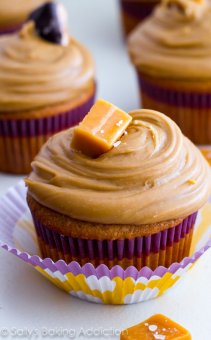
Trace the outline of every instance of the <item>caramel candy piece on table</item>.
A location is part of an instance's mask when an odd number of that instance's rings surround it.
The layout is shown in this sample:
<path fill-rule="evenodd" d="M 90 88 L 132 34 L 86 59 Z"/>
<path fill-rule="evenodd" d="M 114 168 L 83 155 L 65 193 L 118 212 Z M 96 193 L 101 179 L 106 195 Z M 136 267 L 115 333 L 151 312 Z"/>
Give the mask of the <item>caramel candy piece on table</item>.
<path fill-rule="evenodd" d="M 71 146 L 75 149 L 91 157 L 97 157 L 102 154 L 110 150 L 115 144 L 122 135 L 133 118 L 131 116 L 114 105 L 104 100 L 100 99 L 96 101 L 96 102 L 80 124 L 74 129 L 74 134 L 72 140 Z"/>
<path fill-rule="evenodd" d="M 163 315 L 159 314 L 153 316 L 141 323 L 125 330 L 121 332 L 120 340 L 166 340 L 170 339 L 183 340 L 191 340 L 191 336 L 189 332 L 184 328 L 170 319 Z"/>

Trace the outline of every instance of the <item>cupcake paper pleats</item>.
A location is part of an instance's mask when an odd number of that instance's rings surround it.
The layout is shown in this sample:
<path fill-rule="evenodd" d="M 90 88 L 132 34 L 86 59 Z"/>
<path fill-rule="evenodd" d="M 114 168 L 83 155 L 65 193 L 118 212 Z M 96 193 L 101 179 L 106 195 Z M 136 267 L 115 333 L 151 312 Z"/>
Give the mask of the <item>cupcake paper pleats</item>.
<path fill-rule="evenodd" d="M 130 304 L 148 300 L 160 296 L 177 283 L 182 276 L 193 266 L 203 253 L 211 247 L 211 200 L 199 211 L 193 235 L 190 256 L 185 258 L 180 262 L 175 262 L 169 267 L 160 266 L 153 270 L 146 266 L 138 271 L 135 266 L 130 266 L 124 270 L 121 266 L 116 265 L 111 268 L 103 264 L 96 267 L 92 263 L 87 263 L 81 266 L 78 262 L 74 261 L 67 263 L 63 260 L 55 262 L 50 258 L 41 258 L 39 253 L 37 241 L 34 230 L 32 219 L 26 201 L 26 189 L 22 181 L 17 186 L 13 187 L 4 195 L 0 201 L 0 246 L 31 265 L 54 284 L 65 291 L 69 294 L 88 301 L 107 304 Z"/>
<path fill-rule="evenodd" d="M 116 265 L 119 265 L 125 269 L 130 266 L 134 266 L 139 270 L 145 266 L 154 269 L 161 265 L 167 267 L 174 262 L 179 262 L 185 257 L 189 255 L 190 247 L 197 214 L 196 212 L 185 219 L 179 224 L 174 227 L 167 229 L 149 236 L 139 237 L 130 239 L 112 240 L 89 240 L 62 235 L 50 229 L 44 225 L 33 215 L 33 219 L 38 239 L 39 246 L 42 253 L 42 257 L 49 257 L 54 260 L 63 259 L 68 263 L 72 261 L 77 261 L 81 265 L 89 262 L 96 266 L 104 264 L 111 268 Z"/>

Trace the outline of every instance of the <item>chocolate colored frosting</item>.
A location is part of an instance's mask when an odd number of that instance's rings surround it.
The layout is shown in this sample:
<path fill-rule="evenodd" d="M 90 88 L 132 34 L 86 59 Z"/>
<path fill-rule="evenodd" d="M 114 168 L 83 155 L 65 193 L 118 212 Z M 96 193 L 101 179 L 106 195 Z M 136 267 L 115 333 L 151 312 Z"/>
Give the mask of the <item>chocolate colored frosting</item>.
<path fill-rule="evenodd" d="M 177 125 L 168 117 L 160 113 L 149 110 L 139 110 L 130 113 L 133 119 L 126 132 L 122 137 L 119 145 L 96 159 L 92 159 L 70 148 L 73 133 L 73 129 L 60 133 L 51 138 L 43 148 L 32 164 L 33 171 L 26 181 L 30 195 L 40 204 L 60 213 L 80 220 L 108 224 L 146 224 L 167 221 L 173 219 L 186 217 L 204 205 L 211 192 L 211 172 L 208 164 L 198 149 L 181 132 Z"/>
<path fill-rule="evenodd" d="M 10 25 L 14 25 L 19 24 L 25 21 L 30 13 L 32 11 L 37 7 L 41 5 L 47 1 L 45 0 L 0 0 L 0 27 L 7 27 Z"/>
<path fill-rule="evenodd" d="M 0 38 L 0 112 L 17 112 L 42 108 L 44 107 L 69 101 L 78 97 L 92 85 L 94 80 L 94 65 L 91 55 L 87 49 L 72 37 L 70 37 L 68 45 L 64 46 L 51 43 L 39 37 L 35 32 L 33 22 L 28 22 L 19 33 L 6 36 Z"/>
<path fill-rule="evenodd" d="M 211 8 L 210 1 L 203 0 L 199 1 L 189 0 L 164 0 L 155 10 L 153 14 L 143 23 L 138 26 L 131 34 L 128 41 L 128 48 L 132 61 L 138 69 L 147 74 L 152 76 L 167 77 L 183 79 L 191 79 L 198 78 L 206 80 L 211 78 L 211 65 L 210 61 L 211 57 Z"/>

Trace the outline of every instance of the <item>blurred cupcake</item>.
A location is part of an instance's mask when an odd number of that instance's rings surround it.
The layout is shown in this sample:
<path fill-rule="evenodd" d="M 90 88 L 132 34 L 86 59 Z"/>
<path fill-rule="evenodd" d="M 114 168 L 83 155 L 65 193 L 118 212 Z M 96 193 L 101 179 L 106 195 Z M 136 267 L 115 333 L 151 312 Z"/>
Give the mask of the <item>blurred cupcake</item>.
<path fill-rule="evenodd" d="M 186 135 L 196 143 L 203 144 L 207 144 L 211 143 L 211 41 L 211 9 L 210 2 L 205 0 L 198 1 L 190 0 L 167 0 L 158 6 L 152 16 L 148 19 L 133 32 L 129 38 L 129 51 L 132 61 L 136 68 L 138 76 L 143 107 L 158 110 L 170 116 L 180 127 L 185 135 Z"/>
<path fill-rule="evenodd" d="M 124 134 L 111 150 L 94 159 L 70 147 L 74 136 L 74 129 L 70 129 L 54 136 L 45 144 L 32 164 L 33 171 L 26 181 L 28 188 L 27 199 L 33 218 L 41 251 L 43 257 L 50 257 L 54 260 L 63 259 L 68 263 L 72 261 L 77 261 L 82 265 L 90 261 L 94 265 L 105 264 L 110 268 L 117 264 L 125 268 L 132 265 L 139 269 L 148 265 L 152 270 L 160 265 L 168 267 L 174 262 L 180 262 L 189 253 L 194 226 L 198 210 L 203 206 L 208 199 L 211 191 L 211 174 L 209 166 L 199 150 L 188 139 L 184 137 L 175 123 L 163 114 L 149 110 L 139 110 L 130 113 L 132 120 Z M 100 128 L 100 133 L 111 127 L 111 120 L 107 125 Z"/>
<path fill-rule="evenodd" d="M 12 2 L 7 0 L 0 0 L 0 35 L 3 34 L 8 34 L 18 30 L 22 27 L 23 24 L 26 20 L 30 12 L 34 10 L 37 7 L 46 2 L 46 0 L 12 0 Z"/>
<path fill-rule="evenodd" d="M 51 135 L 76 124 L 84 117 L 93 103 L 95 91 L 94 68 L 92 56 L 87 49 L 76 40 L 68 35 L 66 28 L 62 20 L 65 14 L 62 6 L 52 3 L 48 3 L 31 14 L 31 21 L 24 25 L 20 32 L 5 36 L 0 38 L 0 159 L 0 171 L 14 173 L 29 173 L 31 169 L 30 163 L 38 152 L 40 148 Z"/>
<path fill-rule="evenodd" d="M 126 35 L 132 31 L 135 27 L 149 15 L 150 15 L 155 6 L 156 5 L 161 1 L 159 0 L 118 0 L 120 1 L 120 5 L 122 21 L 124 31 Z"/>

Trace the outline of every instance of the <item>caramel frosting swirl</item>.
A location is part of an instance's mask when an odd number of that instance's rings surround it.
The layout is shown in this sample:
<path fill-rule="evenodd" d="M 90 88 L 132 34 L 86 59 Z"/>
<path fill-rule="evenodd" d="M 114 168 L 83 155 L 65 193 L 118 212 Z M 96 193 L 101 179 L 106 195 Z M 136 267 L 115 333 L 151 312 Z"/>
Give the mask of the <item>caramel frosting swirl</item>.
<path fill-rule="evenodd" d="M 10 25 L 14 25 L 19 24 L 25 21 L 27 18 L 30 12 L 34 10 L 37 7 L 41 5 L 47 1 L 45 0 L 11 0 L 13 1 L 7 0 L 0 0 L 0 27 L 6 27 Z"/>
<path fill-rule="evenodd" d="M 152 76 L 167 77 L 183 79 L 192 79 L 199 78 L 203 80 L 207 80 L 211 78 L 211 65 L 210 61 L 211 53 L 211 8 L 210 1 L 203 0 L 199 1 L 189 0 L 165 0 L 156 8 L 154 12 L 144 23 L 139 25 L 137 29 L 130 35 L 128 42 L 128 47 L 131 58 L 136 67 L 143 72 Z"/>
<path fill-rule="evenodd" d="M 160 113 L 149 110 L 139 110 L 130 113 L 133 119 L 126 132 L 121 138 L 121 143 L 106 153 L 95 159 L 90 158 L 81 153 L 71 149 L 70 145 L 73 134 L 73 129 L 57 134 L 48 141 L 32 164 L 33 170 L 26 182 L 31 196 L 42 205 L 60 213 L 80 220 L 105 224 L 146 224 L 167 221 L 173 219 L 185 217 L 199 209 L 208 199 L 211 189 L 211 172 L 208 164 L 198 149 L 182 134 L 180 129 L 171 119 Z"/>
<path fill-rule="evenodd" d="M 35 32 L 33 22 L 29 22 L 23 28 L 21 32 L 0 38 L 0 112 L 17 112 L 31 110 L 65 102 L 77 98 L 93 84 L 94 74 L 94 67 L 91 55 L 87 49 L 72 37 L 70 37 L 68 45 L 64 46 L 51 43 L 39 37 Z"/>

